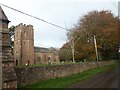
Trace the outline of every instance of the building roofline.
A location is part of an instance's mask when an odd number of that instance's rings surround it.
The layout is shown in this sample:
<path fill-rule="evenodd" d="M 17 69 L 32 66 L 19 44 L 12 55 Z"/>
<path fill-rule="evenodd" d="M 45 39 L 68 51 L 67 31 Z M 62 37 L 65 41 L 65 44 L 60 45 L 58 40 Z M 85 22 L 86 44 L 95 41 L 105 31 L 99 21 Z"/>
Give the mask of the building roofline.
<path fill-rule="evenodd" d="M 4 21 L 8 23 L 10 22 L 8 19 L 1 6 L 0 7 L 0 13 L 1 15 L 0 20 Z"/>

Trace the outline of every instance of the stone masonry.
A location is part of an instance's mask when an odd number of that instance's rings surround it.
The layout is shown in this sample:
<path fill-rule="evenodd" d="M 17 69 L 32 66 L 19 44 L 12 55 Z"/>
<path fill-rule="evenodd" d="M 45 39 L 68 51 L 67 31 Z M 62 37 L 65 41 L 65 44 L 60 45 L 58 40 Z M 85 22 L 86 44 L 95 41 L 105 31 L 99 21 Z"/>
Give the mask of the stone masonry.
<path fill-rule="evenodd" d="M 14 56 L 14 62 L 16 66 L 25 65 L 41 64 L 56 63 L 60 62 L 59 61 L 59 56 L 57 52 L 57 51 L 51 49 L 53 48 L 47 49 L 49 48 L 38 47 L 34 47 L 34 33 L 33 26 L 31 25 L 27 25 L 20 23 L 22 24 L 17 25 L 15 28 L 14 43 L 14 52 L 13 50 Z"/>
<path fill-rule="evenodd" d="M 49 66 L 38 66 L 34 67 L 36 66 L 31 67 L 27 66 L 28 67 L 16 67 L 15 69 L 18 79 L 18 86 L 25 85 L 33 84 L 40 81 L 45 80 L 51 79 L 55 78 L 68 76 L 70 75 L 79 73 L 93 68 L 97 67 L 96 62 L 84 62 L 84 63 L 68 64 Z M 113 64 L 114 63 L 116 62 L 114 61 L 99 61 L 99 65 L 100 67 Z"/>
<path fill-rule="evenodd" d="M 19 25 L 15 27 L 15 31 L 14 42 L 14 61 L 16 65 L 28 65 L 28 64 L 30 65 L 34 64 L 34 37 L 33 26 L 31 25 L 26 25 L 21 23 L 20 25 L 19 23 Z"/>
<path fill-rule="evenodd" d="M 11 52 L 10 39 L 10 34 L 8 28 L 8 23 L 10 22 L 7 18 L 4 12 L 0 6 L 0 49 L 1 47 L 0 52 L 0 59 L 1 57 L 0 61 L 2 61 L 2 78 L 0 78 L 0 81 L 2 81 L 1 84 L 2 82 L 2 86 L 0 86 L 0 87 L 5 88 L 17 88 L 17 79 L 14 69 L 14 64 L 13 57 Z"/>

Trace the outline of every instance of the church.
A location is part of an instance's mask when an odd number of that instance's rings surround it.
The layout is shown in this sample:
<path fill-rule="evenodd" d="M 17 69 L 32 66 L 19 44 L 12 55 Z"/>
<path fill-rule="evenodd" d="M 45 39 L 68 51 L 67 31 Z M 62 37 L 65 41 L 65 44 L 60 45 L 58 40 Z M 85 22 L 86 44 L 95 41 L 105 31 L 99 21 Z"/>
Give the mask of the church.
<path fill-rule="evenodd" d="M 42 64 L 46 64 L 51 63 L 49 64 L 55 63 L 53 64 L 59 63 L 59 56 L 58 52 L 54 49 L 52 48 L 36 47 L 34 45 L 34 30 L 32 25 L 29 25 L 23 24 L 22 23 L 20 24 L 15 27 L 14 42 L 14 46 L 13 50 L 14 56 L 14 63 L 17 65 L 31 65 Z"/>

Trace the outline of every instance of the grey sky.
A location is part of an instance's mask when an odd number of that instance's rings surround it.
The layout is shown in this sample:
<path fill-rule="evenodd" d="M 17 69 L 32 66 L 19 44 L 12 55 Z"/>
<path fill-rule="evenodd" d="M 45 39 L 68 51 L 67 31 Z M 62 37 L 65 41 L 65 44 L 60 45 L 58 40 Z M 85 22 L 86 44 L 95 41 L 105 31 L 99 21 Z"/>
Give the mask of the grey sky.
<path fill-rule="evenodd" d="M 118 0 L 114 0 L 114 3 L 113 0 L 102 0 L 98 2 L 97 0 L 92 0 L 92 2 L 89 2 L 89 0 L 83 0 L 85 1 L 79 0 L 0 0 L 0 2 L 6 5 L 10 6 L 14 8 L 22 11 L 40 18 L 58 25 L 64 27 L 70 28 L 75 24 L 76 24 L 79 19 L 88 12 L 94 10 L 111 10 L 116 16 L 117 14 L 117 4 Z M 35 37 L 34 44 L 35 46 L 48 47 L 53 47 L 60 48 L 67 40 L 66 34 L 66 30 L 55 27 L 43 22 L 30 17 L 19 13 L 7 8 L 3 6 L 2 6 L 8 18 L 11 22 L 9 25 L 9 27 L 12 25 L 18 25 L 19 23 L 30 24 L 34 26 L 34 39 Z"/>

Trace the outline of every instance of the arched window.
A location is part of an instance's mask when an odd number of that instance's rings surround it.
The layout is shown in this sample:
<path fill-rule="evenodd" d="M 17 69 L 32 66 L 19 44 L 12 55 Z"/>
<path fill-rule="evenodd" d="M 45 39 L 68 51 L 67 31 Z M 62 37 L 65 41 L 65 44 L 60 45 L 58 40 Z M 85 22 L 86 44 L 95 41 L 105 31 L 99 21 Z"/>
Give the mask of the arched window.
<path fill-rule="evenodd" d="M 41 59 L 39 55 L 37 58 L 37 61 L 40 61 Z"/>
<path fill-rule="evenodd" d="M 16 60 L 16 66 L 18 66 L 18 60 Z"/>
<path fill-rule="evenodd" d="M 44 55 L 44 59 L 46 62 L 46 55 Z"/>

